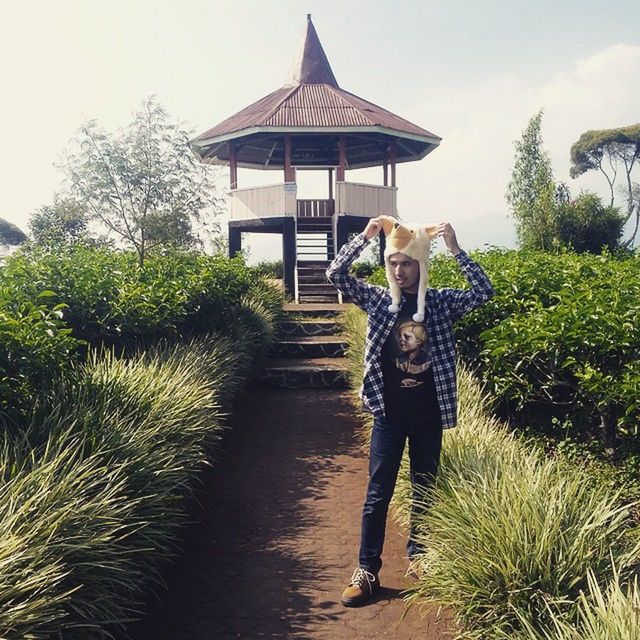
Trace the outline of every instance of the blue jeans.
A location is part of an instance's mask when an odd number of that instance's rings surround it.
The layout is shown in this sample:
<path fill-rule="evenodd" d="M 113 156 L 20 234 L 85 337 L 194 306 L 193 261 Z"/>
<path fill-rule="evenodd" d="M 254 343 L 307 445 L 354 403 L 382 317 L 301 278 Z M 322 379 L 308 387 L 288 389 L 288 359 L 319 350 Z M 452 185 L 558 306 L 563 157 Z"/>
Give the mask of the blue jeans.
<path fill-rule="evenodd" d="M 415 538 L 417 517 L 429 506 L 419 499 L 417 488 L 429 486 L 435 479 L 439 463 L 442 441 L 442 424 L 439 411 L 434 415 L 428 416 L 416 422 L 392 423 L 385 418 L 375 418 L 371 438 L 369 464 L 369 482 L 362 516 L 361 543 L 359 555 L 359 566 L 377 574 L 382 565 L 381 557 L 384 541 L 388 507 L 393 494 L 401 461 L 406 439 L 409 443 L 410 474 L 413 491 L 409 538 L 407 544 L 407 554 L 411 558 L 422 550 Z"/>

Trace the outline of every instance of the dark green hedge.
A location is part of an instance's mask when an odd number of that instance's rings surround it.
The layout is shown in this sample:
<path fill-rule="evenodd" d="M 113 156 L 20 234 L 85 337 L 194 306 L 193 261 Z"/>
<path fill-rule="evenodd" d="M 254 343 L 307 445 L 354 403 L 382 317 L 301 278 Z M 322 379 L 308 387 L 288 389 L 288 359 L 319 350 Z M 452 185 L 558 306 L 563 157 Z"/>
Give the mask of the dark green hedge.
<path fill-rule="evenodd" d="M 637 436 L 640 420 L 640 256 L 616 257 L 604 251 L 601 255 L 577 254 L 567 251 L 558 254 L 496 249 L 471 255 L 484 267 L 497 293 L 489 302 L 457 323 L 456 330 L 462 355 L 477 368 L 507 415 L 571 415 L 583 420 L 586 427 L 600 428 L 608 447 L 620 435 Z M 467 287 L 467 283 L 454 260 L 441 254 L 432 261 L 430 286 Z M 378 269 L 369 281 L 386 285 L 383 269 Z"/>
<path fill-rule="evenodd" d="M 140 270 L 135 254 L 102 247 L 73 245 L 56 248 L 34 248 L 14 254 L 0 271 L 0 409 L 11 418 L 28 406 L 32 391 L 47 383 L 52 374 L 65 368 L 70 360 L 83 354 L 90 347 L 113 346 L 127 355 L 160 340 L 191 336 L 214 330 L 223 332 L 234 323 L 234 314 L 244 297 L 258 299 L 276 314 L 282 308 L 282 295 L 239 257 L 233 259 L 174 250 L 152 254 Z"/>

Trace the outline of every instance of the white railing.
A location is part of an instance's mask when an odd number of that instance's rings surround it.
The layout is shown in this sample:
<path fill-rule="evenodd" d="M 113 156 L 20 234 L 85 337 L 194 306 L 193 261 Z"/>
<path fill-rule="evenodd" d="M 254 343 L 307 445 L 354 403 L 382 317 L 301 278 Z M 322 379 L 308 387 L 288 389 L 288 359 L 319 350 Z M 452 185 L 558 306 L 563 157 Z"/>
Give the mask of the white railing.
<path fill-rule="evenodd" d="M 297 200 L 296 183 L 282 183 L 270 185 L 230 190 L 230 208 L 231 220 L 242 220 L 272 217 L 306 215 L 307 204 L 315 201 Z M 397 188 L 349 182 L 336 182 L 335 207 L 328 207 L 333 201 L 316 201 L 324 203 L 323 215 L 331 215 L 331 208 L 337 214 L 347 214 L 371 217 L 382 215 L 397 215 Z M 319 215 L 320 208 L 315 215 Z"/>
<path fill-rule="evenodd" d="M 347 214 L 374 217 L 381 215 L 397 215 L 397 187 L 381 186 L 357 183 L 343 182 L 336 182 L 336 205 L 335 210 L 336 214 Z"/>
<path fill-rule="evenodd" d="M 278 184 L 230 190 L 230 208 L 231 220 L 239 220 L 296 215 L 296 192 L 295 183 L 282 183 Z"/>

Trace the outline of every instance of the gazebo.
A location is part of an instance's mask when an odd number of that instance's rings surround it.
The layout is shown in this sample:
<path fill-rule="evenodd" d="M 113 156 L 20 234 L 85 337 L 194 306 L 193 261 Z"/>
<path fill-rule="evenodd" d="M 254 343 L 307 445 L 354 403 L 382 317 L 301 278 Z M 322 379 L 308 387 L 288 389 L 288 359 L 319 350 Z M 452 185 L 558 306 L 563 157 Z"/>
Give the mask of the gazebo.
<path fill-rule="evenodd" d="M 327 283 L 324 275 L 327 265 L 352 232 L 361 232 L 370 218 L 383 214 L 396 215 L 396 167 L 398 163 L 420 160 L 439 145 L 441 138 L 406 120 L 339 87 L 309 15 L 306 28 L 286 84 L 191 140 L 192 150 L 202 162 L 230 166 L 229 254 L 233 256 L 241 250 L 241 232 L 276 233 L 282 234 L 285 289 L 299 302 L 335 300 L 335 289 Z M 328 176 L 326 199 L 301 199 L 297 197 L 296 172 L 303 170 L 325 170 Z M 241 188 L 238 181 L 238 167 L 251 169 L 283 171 L 283 181 L 265 186 Z M 375 166 L 382 167 L 382 185 L 347 182 L 346 170 Z"/>

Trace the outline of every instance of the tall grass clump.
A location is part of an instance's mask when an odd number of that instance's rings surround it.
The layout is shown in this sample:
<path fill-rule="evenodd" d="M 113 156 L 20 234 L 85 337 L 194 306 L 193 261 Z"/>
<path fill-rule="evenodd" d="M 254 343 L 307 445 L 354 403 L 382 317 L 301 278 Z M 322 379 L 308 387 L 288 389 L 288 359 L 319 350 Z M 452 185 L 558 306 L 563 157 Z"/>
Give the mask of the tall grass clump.
<path fill-rule="evenodd" d="M 202 466 L 211 459 L 212 450 L 224 431 L 224 419 L 232 398 L 238 393 L 252 369 L 255 351 L 268 345 L 269 315 L 258 302 L 248 302 L 246 309 L 236 315 L 236 335 L 209 334 L 184 343 L 162 342 L 130 359 L 118 358 L 111 349 L 91 353 L 84 365 L 73 365 L 35 402 L 24 429 L 4 430 L 0 442 L 0 638 L 71 639 L 110 637 L 113 630 L 136 618 L 141 598 L 153 583 L 160 583 L 163 565 L 176 551 L 177 535 L 186 518 L 186 498 L 191 494 Z"/>
<path fill-rule="evenodd" d="M 623 586 L 618 572 L 614 572 L 614 577 L 605 587 L 601 586 L 592 571 L 588 571 L 588 593 L 581 592 L 578 602 L 576 625 L 568 623 L 554 612 L 550 610 L 550 615 L 553 625 L 553 631 L 545 630 L 541 632 L 533 627 L 528 621 L 523 620 L 524 630 L 519 639 L 524 640 L 640 640 L 640 592 L 637 576 L 630 582 Z"/>
<path fill-rule="evenodd" d="M 545 458 L 540 449 L 511 432 L 490 414 L 492 401 L 468 368 L 458 363 L 459 414 L 457 428 L 445 430 L 440 468 L 435 486 L 423 499 L 432 505 L 421 521 L 421 540 L 427 550 L 422 559 L 426 571 L 408 597 L 409 602 L 438 603 L 452 609 L 462 629 L 459 638 L 514 637 L 528 626 L 552 637 L 556 618 L 573 625 L 578 615 L 581 594 L 588 590 L 590 573 L 605 583 L 615 577 L 614 566 L 625 580 L 640 562 L 640 544 L 629 535 L 631 506 L 622 504 L 619 491 L 591 482 L 588 468 L 568 464 L 562 457 Z M 345 330 L 359 332 L 351 335 L 352 380 L 361 383 L 365 315 L 355 309 L 346 315 Z M 400 519 L 408 521 L 411 500 L 406 456 L 393 503 Z"/>
<path fill-rule="evenodd" d="M 51 637 L 64 630 L 63 638 L 94 638 L 108 635 L 108 628 L 131 620 L 135 602 L 152 581 L 159 581 L 162 562 L 174 553 L 177 530 L 185 520 L 184 501 L 206 456 L 207 444 L 218 437 L 223 424 L 216 390 L 233 381 L 234 351 L 227 341 L 217 336 L 160 349 L 128 360 L 118 359 L 110 352 L 91 356 L 86 365 L 71 369 L 53 389 L 51 395 L 38 403 L 22 436 L 5 434 L 3 483 L 0 489 L 0 557 L 5 558 L 0 573 L 0 638 Z"/>
<path fill-rule="evenodd" d="M 541 630 L 554 628 L 550 610 L 568 621 L 575 619 L 578 596 L 587 588 L 590 570 L 602 580 L 613 578 L 614 560 L 622 572 L 629 573 L 640 559 L 640 544 L 633 544 L 627 535 L 630 522 L 630 505 L 620 504 L 619 491 L 589 482 L 588 468 L 569 466 L 562 458 L 546 459 L 526 442 L 517 438 L 488 413 L 489 399 L 482 391 L 470 372 L 461 366 L 459 373 L 461 411 L 457 429 L 446 431 L 438 480 L 431 494 L 434 506 L 424 517 L 421 537 L 427 551 L 424 560 L 428 569 L 414 590 L 414 597 L 449 605 L 467 630 L 459 637 L 482 638 L 489 628 L 495 637 L 509 636 L 520 631 L 525 623 Z"/>

